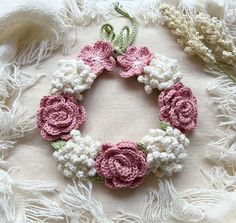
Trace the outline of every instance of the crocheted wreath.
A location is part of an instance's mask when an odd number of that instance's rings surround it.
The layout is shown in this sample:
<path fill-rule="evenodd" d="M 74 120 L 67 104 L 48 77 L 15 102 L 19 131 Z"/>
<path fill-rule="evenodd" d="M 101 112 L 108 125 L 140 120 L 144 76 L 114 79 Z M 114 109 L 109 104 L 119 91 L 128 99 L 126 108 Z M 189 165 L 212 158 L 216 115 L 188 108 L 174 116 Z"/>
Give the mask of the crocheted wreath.
<path fill-rule="evenodd" d="M 80 54 L 76 59 L 66 60 L 60 60 L 58 63 L 59 68 L 53 75 L 51 86 L 51 95 L 41 98 L 40 107 L 37 114 L 37 124 L 42 137 L 47 140 L 51 141 L 55 151 L 53 154 L 58 163 L 58 169 L 62 172 L 64 176 L 71 178 L 77 178 L 81 180 L 104 180 L 107 187 L 114 188 L 134 188 L 141 184 L 145 176 L 150 173 L 154 173 L 157 177 L 169 176 L 182 170 L 184 161 L 187 157 L 186 149 L 189 144 L 189 139 L 183 134 L 197 127 L 197 101 L 190 88 L 185 87 L 180 81 L 182 76 L 178 69 L 176 60 L 157 54 L 153 54 L 145 47 L 138 48 L 133 46 L 129 47 L 126 52 L 120 55 L 115 59 L 112 45 L 108 42 L 104 41 L 99 41 L 92 45 L 87 45 L 81 50 Z M 133 76 L 137 76 L 137 80 L 145 85 L 144 89 L 149 94 L 155 90 L 160 91 L 158 102 L 160 109 L 159 119 L 163 121 L 161 129 L 152 129 L 138 142 L 125 141 L 115 144 L 106 143 L 102 144 L 88 136 L 83 137 L 80 132 L 79 129 L 86 119 L 86 113 L 85 108 L 78 102 L 83 99 L 82 93 L 91 87 L 96 78 L 105 70 L 111 71 L 115 68 L 117 63 L 124 69 L 119 74 L 125 78 Z"/>

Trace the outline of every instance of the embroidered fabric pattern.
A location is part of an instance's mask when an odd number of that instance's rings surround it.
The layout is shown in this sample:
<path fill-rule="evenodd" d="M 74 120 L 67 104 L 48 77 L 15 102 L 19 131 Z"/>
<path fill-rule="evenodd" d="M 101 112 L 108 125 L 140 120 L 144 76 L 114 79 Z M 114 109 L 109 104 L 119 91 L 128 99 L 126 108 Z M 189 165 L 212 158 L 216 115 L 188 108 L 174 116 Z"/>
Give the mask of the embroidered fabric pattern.
<path fill-rule="evenodd" d="M 197 101 L 191 90 L 183 85 L 180 81 L 182 75 L 177 66 L 177 61 L 163 55 L 151 53 L 147 47 L 126 46 L 132 43 L 134 36 L 129 36 L 130 31 L 123 37 L 123 30 L 117 39 L 110 25 L 106 25 L 101 28 L 108 32 L 110 41 L 98 41 L 92 45 L 87 45 L 83 47 L 77 59 L 59 61 L 59 68 L 53 76 L 51 88 L 51 95 L 42 98 L 37 115 L 38 127 L 43 138 L 49 140 L 56 151 L 53 154 L 58 163 L 58 168 L 66 177 L 87 180 L 104 181 L 106 186 L 113 189 L 126 188 L 135 188 L 141 184 L 145 175 L 153 173 L 159 178 L 181 172 L 184 161 L 187 157 L 186 149 L 189 145 L 189 141 L 185 134 L 197 127 Z M 95 79 L 105 71 L 112 71 L 117 64 L 123 68 L 119 75 L 125 78 L 136 76 L 138 81 L 145 84 L 144 90 L 149 94 L 155 90 L 159 91 L 158 104 L 160 108 L 160 114 L 159 118 L 162 122 L 160 129 L 152 129 L 138 142 L 124 141 L 116 144 L 106 143 L 101 143 L 88 136 L 83 137 L 80 132 L 81 125 L 85 122 L 86 114 L 84 107 L 76 101 L 83 99 L 82 93 L 91 87 Z M 135 23 L 135 19 L 119 9 L 118 11 L 130 19 Z M 135 29 L 130 33 L 136 33 Z M 133 28 L 136 29 L 136 23 Z"/>

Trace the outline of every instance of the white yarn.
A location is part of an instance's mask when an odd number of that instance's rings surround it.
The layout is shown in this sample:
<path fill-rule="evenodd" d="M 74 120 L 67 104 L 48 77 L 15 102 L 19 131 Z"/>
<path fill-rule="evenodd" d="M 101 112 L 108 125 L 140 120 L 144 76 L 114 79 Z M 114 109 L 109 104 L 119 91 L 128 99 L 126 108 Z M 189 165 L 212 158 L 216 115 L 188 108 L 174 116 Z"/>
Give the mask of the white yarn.
<path fill-rule="evenodd" d="M 34 181 L 23 181 L 25 182 L 17 181 L 13 181 L 7 172 L 0 170 L 0 222 L 9 223 L 15 223 L 28 222 L 26 223 L 50 222 L 53 220 L 64 220 L 64 211 L 57 204 L 57 203 L 46 198 L 42 193 L 45 192 L 54 192 L 56 188 L 56 184 L 47 184 L 46 182 Z"/>
<path fill-rule="evenodd" d="M 100 150 L 101 146 L 99 142 L 94 140 L 89 136 L 82 137 L 79 130 L 72 130 L 70 134 L 72 138 L 68 141 L 66 143 L 62 148 L 52 154 L 58 162 L 58 170 L 62 171 L 63 175 L 67 177 L 80 179 L 83 178 L 92 177 L 96 175 L 95 160 Z"/>
<path fill-rule="evenodd" d="M 170 58 L 160 54 L 155 54 L 155 58 L 153 59 L 152 60 L 150 64 L 144 68 L 144 72 L 143 75 L 138 76 L 138 81 L 145 84 L 145 88 L 144 86 L 145 91 L 149 94 L 153 91 L 153 89 L 163 90 L 164 89 L 169 88 L 177 82 L 182 78 L 182 74 L 178 71 L 177 62 L 177 60 L 173 59 Z"/>
<path fill-rule="evenodd" d="M 221 132 L 218 141 L 211 142 L 209 145 L 211 147 L 207 150 L 206 157 L 208 159 L 215 164 L 219 165 L 220 164 L 226 165 L 227 169 L 229 169 L 234 172 L 235 171 L 236 161 L 236 136 L 235 131 L 226 130 L 225 132 Z"/>
<path fill-rule="evenodd" d="M 63 93 L 61 92 L 73 94 L 77 97 L 77 99 L 81 100 L 83 99 L 82 92 L 88 89 L 90 89 L 93 83 L 96 78 L 96 74 L 92 73 L 90 67 L 87 65 L 81 60 L 71 59 L 73 60 L 62 60 L 58 61 L 58 65 L 59 67 L 53 75 L 53 78 L 51 82 L 51 92 L 52 94 Z"/>
<path fill-rule="evenodd" d="M 196 207 L 181 197 L 181 195 L 175 190 L 171 181 L 165 180 L 161 180 L 159 183 L 159 192 L 150 192 L 146 199 L 142 210 L 140 215 L 135 215 L 129 214 L 122 212 L 114 219 L 114 223 L 121 223 L 125 222 L 130 223 L 154 223 L 158 222 L 165 223 L 190 222 L 199 222 L 205 218 L 205 214 L 200 208 Z"/>
<path fill-rule="evenodd" d="M 74 22 L 79 24 L 88 25 L 95 21 L 99 22 L 102 20 L 107 20 L 113 17 L 118 15 L 114 10 L 114 3 L 119 2 L 123 7 L 131 15 L 136 17 L 142 21 L 146 23 L 151 23 L 156 24 L 157 22 L 162 23 L 163 21 L 158 8 L 161 3 L 166 2 L 171 4 L 177 7 L 181 11 L 186 12 L 189 17 L 200 11 L 208 11 L 209 13 L 219 17 L 223 16 L 224 9 L 224 5 L 220 3 L 221 0 L 165 0 L 128 0 L 108 0 L 110 1 L 102 0 L 85 0 L 82 2 L 78 0 L 65 0 L 67 6 L 72 15 Z"/>
<path fill-rule="evenodd" d="M 236 86 L 228 77 L 222 76 L 215 79 L 210 83 L 208 87 L 208 91 L 211 96 L 213 101 L 217 107 L 218 116 L 217 114 L 217 116 L 220 120 L 220 126 L 223 126 L 236 130 Z"/>
<path fill-rule="evenodd" d="M 143 137 L 140 142 L 145 148 L 147 155 L 147 161 L 149 170 L 159 177 L 166 176 L 170 176 L 175 173 L 181 172 L 183 167 L 183 162 L 188 156 L 185 150 L 188 145 L 189 145 L 189 141 L 186 136 L 177 129 L 171 127 L 167 127 L 166 131 L 159 129 L 153 129 L 149 130 L 149 134 Z"/>
<path fill-rule="evenodd" d="M 61 195 L 61 201 L 62 201 L 65 208 L 68 223 L 70 222 L 77 223 L 77 222 L 84 223 L 91 223 L 95 222 L 102 223 L 112 223 L 105 215 L 102 205 L 95 199 L 93 198 L 92 193 L 92 182 L 84 183 L 80 181 L 77 183 L 74 182 L 74 186 L 72 186 L 68 185 L 66 189 Z"/>
<path fill-rule="evenodd" d="M 4 159 L 7 154 L 7 150 L 13 148 L 16 141 L 18 139 L 22 137 L 28 132 L 35 128 L 35 122 L 34 115 L 30 113 L 29 113 L 27 108 L 21 107 L 16 103 L 11 110 L 6 107 L 2 107 L 0 110 L 0 159 Z"/>
<path fill-rule="evenodd" d="M 236 36 L 236 15 L 235 17 L 236 9 L 236 2 L 235 0 L 231 0 L 226 2 L 225 7 L 224 19 L 226 23 L 226 24 L 230 30 L 231 35 L 235 38 Z"/>
<path fill-rule="evenodd" d="M 68 31 L 73 28 L 73 21 L 68 17 L 66 8 L 63 0 L 48 1 L 44 0 L 16 0 L 9 4 L 5 1 L 1 1 L 0 18 L 0 31 L 1 35 L 0 42 L 4 43 L 10 36 L 14 36 L 17 43 L 17 47 L 18 51 L 16 57 L 16 62 L 18 65 L 22 65 L 40 61 L 49 57 L 52 51 L 63 45 L 68 48 L 68 44 L 66 41 L 66 36 L 68 35 Z M 30 35 L 25 35 L 26 33 L 30 33 Z"/>

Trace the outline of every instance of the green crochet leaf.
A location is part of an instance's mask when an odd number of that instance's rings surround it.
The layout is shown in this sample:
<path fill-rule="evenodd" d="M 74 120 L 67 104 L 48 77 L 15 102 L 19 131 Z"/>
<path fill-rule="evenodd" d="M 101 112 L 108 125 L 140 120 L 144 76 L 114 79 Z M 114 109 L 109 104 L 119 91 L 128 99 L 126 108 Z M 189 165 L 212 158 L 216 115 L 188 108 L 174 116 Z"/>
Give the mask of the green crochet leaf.
<path fill-rule="evenodd" d="M 105 179 L 102 177 L 97 175 L 89 178 L 92 182 L 99 183 L 104 183 Z"/>
<path fill-rule="evenodd" d="M 160 125 L 162 130 L 165 131 L 166 131 L 167 127 L 169 127 L 171 125 L 167 122 L 162 121 Z"/>
<path fill-rule="evenodd" d="M 51 143 L 51 144 L 54 149 L 55 150 L 59 150 L 60 149 L 65 145 L 66 141 L 62 140 L 58 140 Z"/>
<path fill-rule="evenodd" d="M 145 152 L 146 152 L 146 146 L 145 145 L 141 143 L 137 143 L 137 144 L 142 151 Z"/>

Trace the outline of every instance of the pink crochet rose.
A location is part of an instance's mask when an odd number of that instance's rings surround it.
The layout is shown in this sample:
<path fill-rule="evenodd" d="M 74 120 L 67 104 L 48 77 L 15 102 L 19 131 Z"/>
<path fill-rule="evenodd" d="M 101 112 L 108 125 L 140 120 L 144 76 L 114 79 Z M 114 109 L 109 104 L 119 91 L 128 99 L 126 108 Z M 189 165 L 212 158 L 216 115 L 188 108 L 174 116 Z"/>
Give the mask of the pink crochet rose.
<path fill-rule="evenodd" d="M 112 47 L 110 43 L 101 41 L 97 41 L 94 45 L 86 45 L 83 49 L 82 47 L 81 53 L 78 57 L 78 59 L 83 59 L 84 63 L 90 66 L 93 73 L 98 76 L 102 73 L 104 69 L 110 71 L 111 71 L 115 68 L 116 64 L 116 62 L 112 55 L 113 51 Z"/>
<path fill-rule="evenodd" d="M 79 126 L 84 122 L 86 117 L 86 113 L 84 107 L 78 104 L 76 100 L 73 96 L 68 94 L 63 94 L 65 95 L 45 96 L 40 100 L 40 107 L 37 113 L 37 125 L 40 130 L 41 136 L 45 139 L 52 141 L 52 140 L 61 139 L 68 140 L 70 137 L 70 131 L 74 129 L 78 129 Z"/>
<path fill-rule="evenodd" d="M 147 169 L 147 165 L 146 158 L 145 154 L 141 151 L 135 143 L 129 142 L 122 142 L 115 145 L 108 144 L 104 144 L 101 151 L 96 160 L 96 170 L 98 175 L 104 177 L 106 186 L 114 189 L 119 188 L 134 188 L 141 184 L 146 173 Z"/>
<path fill-rule="evenodd" d="M 159 106 L 161 107 L 160 112 L 160 120 L 163 121 L 169 122 L 173 127 L 177 128 L 182 131 L 191 130 L 193 130 L 197 125 L 197 118 L 198 114 L 197 109 L 197 102 L 196 97 L 193 96 L 191 89 L 184 86 L 181 82 L 178 82 L 170 88 L 165 90 L 160 93 L 158 100 Z"/>
<path fill-rule="evenodd" d="M 126 78 L 137 75 L 141 75 L 143 73 L 144 69 L 145 66 L 149 65 L 149 64 L 153 58 L 153 54 L 149 52 L 148 48 L 144 47 L 138 48 L 133 46 L 128 48 L 127 52 L 122 55 L 117 57 L 117 60 L 120 65 L 125 68 L 120 73 L 121 76 Z"/>

